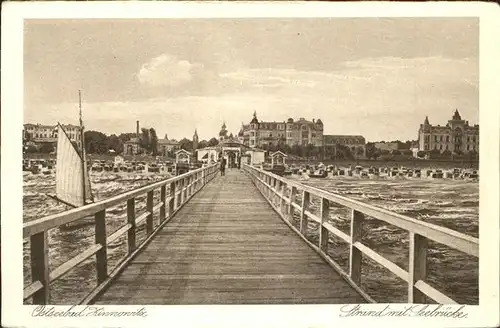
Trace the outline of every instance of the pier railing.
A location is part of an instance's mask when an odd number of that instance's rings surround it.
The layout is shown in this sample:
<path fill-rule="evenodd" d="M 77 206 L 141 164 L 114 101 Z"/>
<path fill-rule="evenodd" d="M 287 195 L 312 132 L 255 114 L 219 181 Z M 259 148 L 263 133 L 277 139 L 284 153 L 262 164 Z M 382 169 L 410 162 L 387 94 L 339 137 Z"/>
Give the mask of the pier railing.
<path fill-rule="evenodd" d="M 161 181 L 88 205 L 25 223 L 23 227 L 23 238 L 30 238 L 31 272 L 32 282 L 24 288 L 24 300 L 32 298 L 33 304 L 48 304 L 50 300 L 50 284 L 64 275 L 92 256 L 96 255 L 97 286 L 79 303 L 87 304 L 107 286 L 111 281 L 127 264 L 178 211 L 186 202 L 215 177 L 218 171 L 217 164 L 191 171 L 179 176 Z M 89 216 L 94 216 L 95 222 L 95 244 L 84 250 L 76 256 L 54 269 L 49 269 L 49 255 L 48 234 L 49 230 Z M 106 210 L 123 202 L 127 203 L 127 223 L 110 235 L 106 235 Z M 127 240 L 128 252 L 124 259 L 117 264 L 111 271 L 108 267 L 107 246 L 127 232 Z M 140 245 L 136 245 L 136 226 L 146 223 L 146 238 Z M 136 213 L 136 197 L 146 194 L 146 211 L 140 214 Z M 154 205 L 154 191 L 160 189 L 160 201 Z M 159 210 L 159 222 L 155 223 L 152 216 Z"/>
<path fill-rule="evenodd" d="M 479 247 L 478 239 L 446 228 L 424 222 L 319 189 L 296 182 L 276 175 L 256 167 L 244 164 L 243 168 L 250 176 L 253 182 L 283 220 L 315 250 L 367 300 L 371 302 L 375 302 L 369 295 L 360 288 L 361 278 L 362 257 L 366 256 L 384 267 L 407 283 L 408 289 L 407 298 L 409 303 L 426 303 L 426 296 L 441 304 L 456 304 L 455 301 L 430 285 L 427 281 L 428 247 L 429 240 L 442 244 L 472 256 L 478 257 Z M 363 227 L 363 222 L 366 217 L 371 217 L 385 222 L 407 231 L 409 235 L 409 263 L 407 271 L 384 257 L 362 243 Z M 330 236 L 338 238 L 349 245 L 349 268 L 347 272 L 328 255 L 328 245 Z M 329 220 L 330 203 L 349 208 L 351 212 L 350 231 L 349 235 L 336 228 Z M 309 219 L 319 224 L 319 241 L 317 246 L 306 238 L 306 233 Z M 315 215 L 309 209 L 311 196 L 315 197 L 320 199 L 320 215 Z M 300 224 L 298 230 L 292 224 L 296 212 L 300 217 Z M 301 204 L 296 203 L 297 196 L 301 196 Z"/>

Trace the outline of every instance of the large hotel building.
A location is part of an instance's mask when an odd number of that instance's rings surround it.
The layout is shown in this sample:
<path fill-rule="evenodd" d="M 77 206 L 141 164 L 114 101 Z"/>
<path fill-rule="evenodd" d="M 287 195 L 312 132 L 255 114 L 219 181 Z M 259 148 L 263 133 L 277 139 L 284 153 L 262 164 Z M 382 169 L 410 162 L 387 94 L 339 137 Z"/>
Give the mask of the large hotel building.
<path fill-rule="evenodd" d="M 309 121 L 301 118 L 295 122 L 291 117 L 285 122 L 269 122 L 259 121 L 255 112 L 253 118 L 248 125 L 242 125 L 238 135 L 238 140 L 242 143 L 250 147 L 258 147 L 282 144 L 291 146 L 296 145 L 306 145 L 311 144 L 318 147 L 323 145 L 323 124 L 321 119 Z"/>
<path fill-rule="evenodd" d="M 28 123 L 23 125 L 23 141 L 31 141 L 37 143 L 56 143 L 58 130 L 56 125 L 52 125 L 32 124 Z M 62 125 L 68 136 L 72 141 L 80 141 L 81 137 L 80 126 L 73 125 L 69 124 L 70 125 Z"/>
<path fill-rule="evenodd" d="M 316 147 L 333 147 L 341 145 L 349 147 L 352 153 L 358 156 L 365 156 L 365 138 L 358 135 L 324 135 L 324 126 L 321 119 L 313 119 L 310 121 L 303 118 L 296 120 L 289 118 L 285 121 L 279 122 L 266 122 L 258 120 L 255 112 L 253 117 L 249 124 L 243 124 L 238 134 L 238 141 L 250 147 L 255 148 L 272 145 L 285 144 L 291 147 L 295 145 L 304 146 L 311 144 Z M 224 124 L 221 134 L 225 128 Z"/>
<path fill-rule="evenodd" d="M 457 109 L 450 121 L 444 126 L 430 124 L 428 117 L 426 117 L 424 123 L 420 125 L 418 142 L 420 151 L 426 151 L 439 150 L 441 153 L 447 150 L 453 153 L 468 153 L 472 151 L 479 152 L 479 125 L 470 126 L 468 122 L 462 119 Z"/>

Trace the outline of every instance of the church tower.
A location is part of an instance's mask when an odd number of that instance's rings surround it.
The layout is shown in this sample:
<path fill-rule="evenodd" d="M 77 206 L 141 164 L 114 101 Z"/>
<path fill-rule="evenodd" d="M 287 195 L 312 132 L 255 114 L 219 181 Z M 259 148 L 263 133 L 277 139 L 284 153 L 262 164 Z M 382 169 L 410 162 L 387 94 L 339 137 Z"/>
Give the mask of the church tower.
<path fill-rule="evenodd" d="M 196 150 L 198 147 L 199 138 L 197 132 L 196 128 L 193 136 L 193 150 Z"/>
<path fill-rule="evenodd" d="M 219 133 L 219 141 L 221 142 L 225 140 L 226 138 L 227 140 L 227 131 L 225 122 L 223 122 L 223 124 Z"/>

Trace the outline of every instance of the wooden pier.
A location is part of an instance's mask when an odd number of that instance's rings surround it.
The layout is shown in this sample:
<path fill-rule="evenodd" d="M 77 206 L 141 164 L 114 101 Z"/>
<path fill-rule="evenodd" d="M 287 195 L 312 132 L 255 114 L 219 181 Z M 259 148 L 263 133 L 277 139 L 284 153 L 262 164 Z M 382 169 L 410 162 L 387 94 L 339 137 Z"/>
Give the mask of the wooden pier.
<path fill-rule="evenodd" d="M 24 288 L 24 299 L 32 298 L 34 304 L 50 304 L 50 284 L 91 256 L 96 256 L 97 286 L 80 304 L 276 304 L 321 303 L 325 304 L 374 302 L 372 298 L 360 288 L 363 255 L 383 266 L 408 284 L 408 303 L 425 303 L 431 300 L 444 304 L 452 304 L 456 302 L 426 283 L 428 239 L 432 240 L 471 255 L 478 256 L 478 239 L 469 236 L 301 184 L 248 165 L 227 171 L 225 176 L 218 176 L 217 165 L 206 167 L 87 206 L 26 223 L 23 230 L 24 238 L 31 238 L 31 261 L 33 282 Z M 95 244 L 74 258 L 54 269 L 48 267 L 47 231 L 58 226 L 93 214 L 96 222 Z M 362 243 L 363 221 L 368 215 L 408 231 L 410 243 L 408 272 L 391 262 Z M 106 209 L 126 201 L 128 223 L 108 237 L 105 230 Z M 126 232 L 128 243 L 128 254 L 114 269 L 107 266 L 107 245 Z M 351 209 L 351 234 L 344 234 L 329 221 L 329 209 L 331 203 Z M 327 255 L 331 238 L 339 238 L 349 245 L 349 271 L 345 271 Z M 144 222 L 147 228 L 147 238 L 142 244 L 136 245 L 135 227 Z M 319 225 L 318 243 L 314 244 L 306 238 L 310 221 Z M 136 196 L 147 194 L 146 212 L 140 214 L 135 211 Z M 319 213 L 315 213 L 309 206 L 313 197 L 320 202 Z M 162 190 L 159 204 L 153 204 L 153 191 Z M 153 214 L 156 210 L 160 213 L 158 222 L 153 222 Z M 297 217 L 300 223 L 297 229 L 292 222 Z"/>

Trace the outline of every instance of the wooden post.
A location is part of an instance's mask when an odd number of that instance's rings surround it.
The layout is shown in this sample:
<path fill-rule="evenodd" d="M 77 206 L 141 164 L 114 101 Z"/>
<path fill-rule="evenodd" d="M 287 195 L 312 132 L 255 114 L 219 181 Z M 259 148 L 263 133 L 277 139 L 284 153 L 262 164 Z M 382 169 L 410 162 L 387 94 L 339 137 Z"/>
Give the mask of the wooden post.
<path fill-rule="evenodd" d="M 280 212 L 284 215 L 286 215 L 285 211 L 284 202 L 283 198 L 285 194 L 286 184 L 283 182 L 281 182 L 280 195 L 279 206 L 280 204 Z"/>
<path fill-rule="evenodd" d="M 182 184 L 182 180 L 179 180 L 177 183 L 178 195 L 177 204 L 177 208 L 179 208 L 181 206 L 182 202 L 182 189 L 183 185 Z"/>
<path fill-rule="evenodd" d="M 131 254 L 136 248 L 136 223 L 135 202 L 135 198 L 132 198 L 127 200 L 127 213 L 128 223 L 132 225 L 130 229 L 128 231 L 128 253 Z"/>
<path fill-rule="evenodd" d="M 273 204 L 277 206 L 278 204 L 278 199 L 277 192 L 280 188 L 280 181 L 276 179 L 274 179 L 273 190 Z"/>
<path fill-rule="evenodd" d="M 306 217 L 305 211 L 308 209 L 310 200 L 310 193 L 304 190 L 303 192 L 302 199 L 302 204 L 300 218 L 300 230 L 301 234 L 305 236 L 306 232 L 307 232 L 308 220 L 307 215 Z"/>
<path fill-rule="evenodd" d="M 350 253 L 349 270 L 351 279 L 357 284 L 360 284 L 361 275 L 362 253 L 354 245 L 357 241 L 361 241 L 362 237 L 362 228 L 363 230 L 362 222 L 364 218 L 364 214 L 355 210 L 352 210 L 351 223 L 351 234 Z"/>
<path fill-rule="evenodd" d="M 269 186 L 270 184 L 269 193 L 269 198 L 272 204 L 273 201 L 274 193 L 274 191 L 273 193 L 274 189 L 274 185 L 275 181 L 272 177 L 270 177 L 270 181 Z"/>
<path fill-rule="evenodd" d="M 202 186 L 205 186 L 206 182 L 206 171 L 207 170 L 203 169 L 202 174 Z"/>
<path fill-rule="evenodd" d="M 264 180 L 266 184 L 265 187 L 265 192 L 266 190 L 265 194 L 267 199 L 269 200 L 270 194 L 270 186 L 271 180 L 269 176 L 265 175 L 265 180 Z"/>
<path fill-rule="evenodd" d="M 33 304 L 38 305 L 49 304 L 50 294 L 49 262 L 48 253 L 48 233 L 46 230 L 30 236 L 31 272 L 33 282 L 38 281 L 42 283 L 43 287 L 42 289 L 34 293 L 32 297 Z"/>
<path fill-rule="evenodd" d="M 319 247 L 322 252 L 327 253 L 328 248 L 328 244 L 329 232 L 323 224 L 329 221 L 329 200 L 324 198 L 321 198 L 321 223 L 320 228 L 319 243 Z"/>
<path fill-rule="evenodd" d="M 146 208 L 148 212 L 148 215 L 146 219 L 146 227 L 147 235 L 149 236 L 153 231 L 153 195 L 154 191 L 150 191 L 147 193 L 147 197 Z"/>
<path fill-rule="evenodd" d="M 175 210 L 176 190 L 176 186 L 175 182 L 172 182 L 170 185 L 169 198 L 170 196 L 169 205 L 169 210 L 168 215 L 169 219 L 173 216 L 174 208 Z"/>
<path fill-rule="evenodd" d="M 425 281 L 427 277 L 427 260 L 428 240 L 426 237 L 410 232 L 409 235 L 409 262 L 408 297 L 408 303 L 417 303 L 422 304 L 426 303 L 426 296 L 413 285 L 418 281 L 421 280 Z"/>
<path fill-rule="evenodd" d="M 162 206 L 160 208 L 160 219 L 159 217 L 160 224 L 165 220 L 166 214 L 166 185 L 162 185 L 160 189 L 160 202 L 162 202 Z"/>
<path fill-rule="evenodd" d="M 184 178 L 182 181 L 182 204 L 186 202 L 187 198 L 187 178 Z"/>
<path fill-rule="evenodd" d="M 195 178 L 194 191 L 195 192 L 199 189 L 200 181 L 200 172 L 199 172 L 195 174 Z"/>
<path fill-rule="evenodd" d="M 290 222 L 291 220 L 292 222 L 295 210 L 295 209 L 293 205 L 295 203 L 297 192 L 297 188 L 294 186 L 292 186 L 290 197 L 288 205 L 288 216 Z"/>
<path fill-rule="evenodd" d="M 176 186 L 180 187 L 176 189 L 179 189 L 179 198 L 177 204 L 177 208 L 181 207 L 182 203 L 182 189 L 183 185 L 182 181 L 184 180 L 179 180 L 178 185 Z"/>
<path fill-rule="evenodd" d="M 189 195 L 192 196 L 194 192 L 196 184 L 196 174 L 193 174 L 190 178 L 190 188 Z"/>
<path fill-rule="evenodd" d="M 279 181 L 277 179 L 273 178 L 272 181 L 272 203 L 276 205 L 277 201 L 277 197 L 276 193 L 278 184 Z"/>
<path fill-rule="evenodd" d="M 105 210 L 95 213 L 95 240 L 96 244 L 100 244 L 102 246 L 100 250 L 96 252 L 96 258 L 97 280 L 97 284 L 99 285 L 106 280 L 108 276 L 107 265 L 107 244 L 106 237 L 107 239 L 106 231 Z"/>

